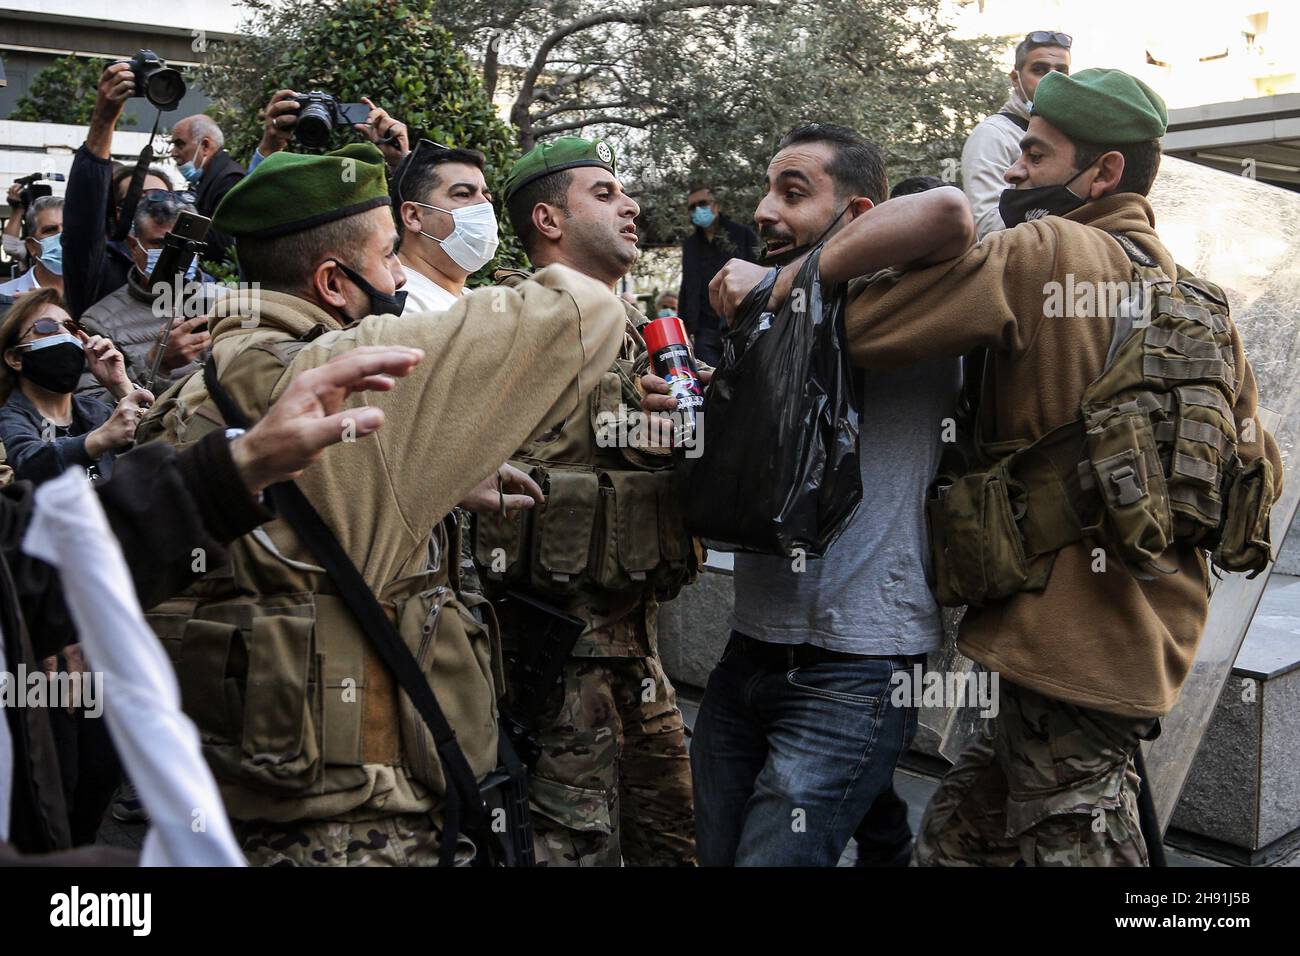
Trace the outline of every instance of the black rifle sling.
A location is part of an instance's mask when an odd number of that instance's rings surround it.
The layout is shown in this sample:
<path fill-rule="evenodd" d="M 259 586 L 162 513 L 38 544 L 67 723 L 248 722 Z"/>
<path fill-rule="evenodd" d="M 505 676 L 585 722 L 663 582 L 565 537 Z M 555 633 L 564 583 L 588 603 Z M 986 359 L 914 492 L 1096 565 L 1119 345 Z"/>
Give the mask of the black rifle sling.
<path fill-rule="evenodd" d="M 1023 131 L 1028 131 L 1028 120 L 1016 114 L 1005 111 L 999 111 L 996 115 L 1001 116 L 1011 121 Z"/>
<path fill-rule="evenodd" d="M 288 522 L 311 553 L 326 570 L 364 633 L 420 714 L 434 739 L 447 782 L 440 865 L 452 865 L 463 818 L 467 830 L 478 831 L 487 824 L 487 810 L 474 774 L 428 682 L 413 655 L 358 570 L 311 503 L 293 481 L 285 481 L 267 488 L 266 493 L 278 515 Z M 248 429 L 249 422 L 220 383 L 214 358 L 210 356 L 204 367 L 204 383 L 227 424 Z"/>
<path fill-rule="evenodd" d="M 121 212 L 114 224 L 114 228 L 111 238 L 116 241 L 125 240 L 130 233 L 143 189 L 143 183 L 149 174 L 154 155 L 153 142 L 157 134 L 162 111 L 158 110 L 149 138 L 140 153 L 132 174 L 121 208 Z"/>

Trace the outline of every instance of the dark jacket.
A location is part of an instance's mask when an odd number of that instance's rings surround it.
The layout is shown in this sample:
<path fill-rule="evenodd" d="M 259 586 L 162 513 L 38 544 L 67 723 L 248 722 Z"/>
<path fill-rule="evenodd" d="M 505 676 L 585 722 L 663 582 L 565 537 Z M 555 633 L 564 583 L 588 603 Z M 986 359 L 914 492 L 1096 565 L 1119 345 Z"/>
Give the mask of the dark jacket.
<path fill-rule="evenodd" d="M 679 314 L 688 332 L 694 337 L 697 356 L 712 365 L 716 365 L 720 353 L 723 324 L 709 303 L 708 286 L 728 259 L 737 258 L 752 262 L 756 260 L 757 235 L 751 230 L 720 215 L 713 241 L 708 239 L 704 230 L 697 227 L 682 245 L 682 280 L 679 296 Z"/>
<path fill-rule="evenodd" d="M 76 152 L 67 180 L 65 199 L 62 242 L 64 273 L 64 298 L 68 312 L 76 320 L 87 307 L 125 284 L 133 262 L 125 243 L 110 240 L 107 235 L 107 214 L 111 190 L 111 163 L 90 153 L 83 144 Z"/>
<path fill-rule="evenodd" d="M 95 490 L 121 547 L 142 606 L 147 609 L 180 592 L 197 577 L 193 569 L 193 549 L 202 548 L 215 566 L 228 560 L 223 546 L 273 517 L 245 491 L 223 431 L 217 430 L 180 454 L 164 443 L 146 445 L 118 458 L 114 479 L 95 483 Z M 5 670 L 14 674 L 22 663 L 29 673 L 39 669 L 41 661 L 77 639 L 55 569 L 21 551 L 21 543 L 33 513 L 33 485 L 24 481 L 0 490 L 0 656 Z M 24 853 L 39 853 L 67 847 L 70 841 L 59 768 L 45 708 L 0 708 L 13 737 L 14 755 L 10 842 Z"/>
<path fill-rule="evenodd" d="M 109 450 L 98 459 L 91 458 L 85 447 L 86 435 L 107 421 L 113 412 L 113 407 L 97 399 L 75 393 L 72 397 L 73 420 L 67 436 L 46 441 L 44 417 L 20 390 L 15 388 L 0 410 L 0 440 L 6 449 L 8 462 L 13 469 L 17 479 L 30 481 L 36 484 L 58 477 L 71 466 L 86 468 L 95 465 L 99 476 L 106 479 L 111 473 L 116 452 Z"/>
<path fill-rule="evenodd" d="M 245 168 L 221 148 L 209 159 L 202 172 L 197 191 L 195 206 L 200 215 L 211 218 L 220 202 L 227 192 L 247 174 Z M 223 259 L 232 242 L 231 237 L 211 229 L 208 234 L 208 251 L 200 258 L 216 261 Z"/>

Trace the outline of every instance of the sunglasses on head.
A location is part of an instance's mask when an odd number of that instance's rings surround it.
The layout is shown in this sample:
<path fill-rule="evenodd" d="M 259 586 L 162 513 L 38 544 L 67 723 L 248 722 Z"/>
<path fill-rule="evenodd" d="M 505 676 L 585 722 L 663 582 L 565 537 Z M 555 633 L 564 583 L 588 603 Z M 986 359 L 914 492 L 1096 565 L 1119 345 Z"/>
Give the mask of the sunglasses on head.
<path fill-rule="evenodd" d="M 1052 45 L 1070 49 L 1072 42 L 1072 37 L 1068 34 L 1052 31 L 1034 31 L 1026 35 L 1026 42 L 1039 45 Z"/>
<path fill-rule="evenodd" d="M 399 202 L 405 201 L 405 195 L 403 191 L 403 184 L 408 172 L 417 161 L 422 149 L 429 155 L 435 156 L 442 152 L 450 152 L 452 148 L 421 137 L 411 152 L 406 158 L 401 172 L 396 183 L 396 192 Z"/>

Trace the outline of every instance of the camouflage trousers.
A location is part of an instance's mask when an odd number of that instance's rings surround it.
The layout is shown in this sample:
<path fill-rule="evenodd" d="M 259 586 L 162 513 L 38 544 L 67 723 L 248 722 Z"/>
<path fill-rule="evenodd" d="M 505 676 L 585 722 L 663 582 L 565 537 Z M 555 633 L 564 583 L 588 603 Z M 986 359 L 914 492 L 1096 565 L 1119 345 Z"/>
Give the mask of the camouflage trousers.
<path fill-rule="evenodd" d="M 280 824 L 263 821 L 231 821 L 240 848 L 251 866 L 334 866 L 339 867 L 438 866 L 440 859 L 441 831 L 429 814 L 402 814 L 355 822 L 306 820 Z M 456 854 L 456 865 L 468 865 L 474 856 L 474 845 L 462 835 Z"/>
<path fill-rule="evenodd" d="M 539 732 L 542 754 L 529 780 L 537 864 L 553 866 L 690 865 L 696 864 L 692 786 L 683 721 L 673 689 L 656 656 L 620 658 L 574 658 L 564 666 L 563 695 L 553 694 L 554 706 Z"/>
<path fill-rule="evenodd" d="M 1150 718 L 1128 718 L 1074 706 L 1002 680 L 998 716 L 983 721 L 984 729 L 962 752 L 929 801 L 917 840 L 912 865 L 949 866 L 975 865 L 992 866 L 1147 866 L 1147 851 L 1139 826 L 1137 803 L 1139 780 L 1133 765 L 1134 752 L 1156 723 Z"/>

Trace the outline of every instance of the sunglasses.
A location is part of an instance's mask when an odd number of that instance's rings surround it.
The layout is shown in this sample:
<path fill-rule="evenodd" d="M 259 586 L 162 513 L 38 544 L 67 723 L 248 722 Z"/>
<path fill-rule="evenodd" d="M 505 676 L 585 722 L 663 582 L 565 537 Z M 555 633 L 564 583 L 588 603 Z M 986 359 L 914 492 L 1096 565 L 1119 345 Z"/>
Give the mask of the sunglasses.
<path fill-rule="evenodd" d="M 1053 45 L 1068 49 L 1072 46 L 1072 37 L 1068 34 L 1052 31 L 1035 31 L 1028 34 L 1025 39 L 1028 43 L 1039 45 Z"/>
<path fill-rule="evenodd" d="M 688 211 L 692 211 L 697 208 L 711 205 L 714 200 L 708 199 L 702 199 L 704 200 L 699 200 L 694 203 L 688 204 Z"/>
<path fill-rule="evenodd" d="M 40 337 L 45 337 L 58 334 L 75 334 L 78 328 L 72 320 L 61 321 L 46 317 L 42 317 L 36 320 L 21 338 L 25 339 L 33 335 Z M 13 347 L 20 350 L 30 350 L 34 343 L 24 341 L 17 344 Z"/>
<path fill-rule="evenodd" d="M 143 191 L 139 202 L 147 204 L 158 204 L 170 201 L 182 204 L 194 204 L 196 197 L 194 193 L 187 191 L 178 191 L 162 189 L 152 189 Z"/>
<path fill-rule="evenodd" d="M 452 148 L 421 137 L 415 147 L 403 162 L 403 167 L 396 183 L 396 192 L 399 203 L 405 201 L 405 195 L 403 191 L 403 186 L 407 173 L 416 163 L 422 149 L 429 154 L 435 156 L 442 152 L 450 152 Z"/>

